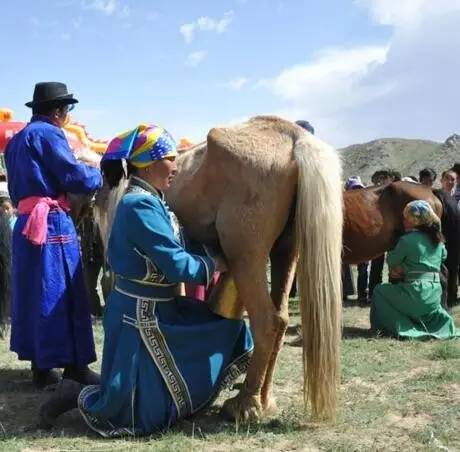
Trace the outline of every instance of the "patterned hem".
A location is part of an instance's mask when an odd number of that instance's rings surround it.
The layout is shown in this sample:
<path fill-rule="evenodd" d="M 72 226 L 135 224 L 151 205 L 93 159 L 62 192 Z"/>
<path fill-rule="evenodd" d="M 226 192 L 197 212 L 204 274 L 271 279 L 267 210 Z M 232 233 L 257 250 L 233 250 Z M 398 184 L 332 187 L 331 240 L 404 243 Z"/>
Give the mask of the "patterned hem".
<path fill-rule="evenodd" d="M 247 372 L 252 355 L 253 351 L 253 347 L 249 350 L 242 355 L 241 355 L 226 367 L 222 373 L 219 383 L 214 391 L 211 395 L 209 399 L 207 400 L 194 410 L 192 414 L 194 414 L 203 409 L 209 406 L 216 400 L 222 390 L 230 389 L 239 376 Z"/>
<path fill-rule="evenodd" d="M 78 399 L 78 408 L 85 422 L 91 429 L 105 438 L 113 438 L 131 436 L 138 436 L 143 432 L 137 431 L 133 428 L 124 428 L 116 427 L 108 421 L 101 420 L 88 412 L 85 407 L 85 402 L 88 397 L 100 391 L 100 385 L 92 385 L 84 388 L 80 393 Z"/>
<path fill-rule="evenodd" d="M 155 302 L 143 299 L 138 299 L 136 312 L 140 335 L 143 342 L 158 370 L 175 404 L 178 413 L 178 417 L 183 417 L 187 416 L 193 412 L 193 405 L 186 381 L 182 375 L 169 348 L 168 344 L 159 326 L 155 313 Z"/>

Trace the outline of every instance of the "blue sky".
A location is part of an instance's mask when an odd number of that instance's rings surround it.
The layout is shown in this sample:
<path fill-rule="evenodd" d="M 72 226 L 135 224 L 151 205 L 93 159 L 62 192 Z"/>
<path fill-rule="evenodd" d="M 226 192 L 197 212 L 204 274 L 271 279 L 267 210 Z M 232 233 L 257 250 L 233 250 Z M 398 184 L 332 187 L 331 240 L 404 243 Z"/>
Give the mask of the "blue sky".
<path fill-rule="evenodd" d="M 17 0 L 1 2 L 0 18 L 2 40 L 0 81 L 0 106 L 13 108 L 16 118 L 26 120 L 30 111 L 22 105 L 31 98 L 35 81 L 63 80 L 80 101 L 73 114 L 95 138 L 109 138 L 142 122 L 162 124 L 177 138 L 187 136 L 196 141 L 204 138 L 211 126 L 238 122 L 256 114 L 276 114 L 291 119 L 309 119 L 324 140 L 340 146 L 384 136 L 420 137 L 441 140 L 459 129 L 457 108 L 460 98 L 457 88 L 460 59 L 458 50 L 460 42 L 460 1 L 454 0 L 193 0 Z"/>

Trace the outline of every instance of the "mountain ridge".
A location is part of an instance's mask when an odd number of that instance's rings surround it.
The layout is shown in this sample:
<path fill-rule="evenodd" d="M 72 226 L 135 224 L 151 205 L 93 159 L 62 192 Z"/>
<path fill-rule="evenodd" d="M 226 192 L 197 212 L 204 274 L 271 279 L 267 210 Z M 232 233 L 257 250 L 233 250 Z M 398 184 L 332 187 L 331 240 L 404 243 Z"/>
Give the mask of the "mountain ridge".
<path fill-rule="evenodd" d="M 418 177 L 418 172 L 425 167 L 433 168 L 438 174 L 437 181 L 438 185 L 442 172 L 451 167 L 455 163 L 460 161 L 460 134 L 454 133 L 443 142 L 429 140 L 406 138 L 379 138 L 365 143 L 355 144 L 339 149 L 343 164 L 344 179 L 354 175 L 359 175 L 365 184 L 370 184 L 372 174 L 379 169 L 390 168 L 400 172 L 402 176 L 413 176 Z"/>

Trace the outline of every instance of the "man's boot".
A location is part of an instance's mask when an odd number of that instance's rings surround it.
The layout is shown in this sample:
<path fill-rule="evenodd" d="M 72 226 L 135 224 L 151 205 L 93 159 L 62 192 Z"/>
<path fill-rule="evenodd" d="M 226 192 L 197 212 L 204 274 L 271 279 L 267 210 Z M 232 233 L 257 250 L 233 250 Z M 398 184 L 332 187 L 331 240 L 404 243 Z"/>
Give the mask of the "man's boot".
<path fill-rule="evenodd" d="M 63 374 L 63 379 L 68 379 L 73 380 L 84 385 L 95 385 L 100 384 L 100 375 L 93 371 L 87 366 L 83 367 L 77 367 L 73 365 L 69 365 L 65 367 Z"/>
<path fill-rule="evenodd" d="M 54 369 L 40 369 L 32 362 L 31 366 L 32 372 L 32 381 L 34 385 L 37 389 L 44 389 L 46 386 L 58 383 L 60 379 L 59 373 Z"/>
<path fill-rule="evenodd" d="M 71 380 L 62 380 L 57 387 L 55 392 L 41 405 L 39 415 L 39 428 L 48 429 L 52 427 L 59 416 L 77 407 L 78 396 L 84 386 L 84 385 Z"/>

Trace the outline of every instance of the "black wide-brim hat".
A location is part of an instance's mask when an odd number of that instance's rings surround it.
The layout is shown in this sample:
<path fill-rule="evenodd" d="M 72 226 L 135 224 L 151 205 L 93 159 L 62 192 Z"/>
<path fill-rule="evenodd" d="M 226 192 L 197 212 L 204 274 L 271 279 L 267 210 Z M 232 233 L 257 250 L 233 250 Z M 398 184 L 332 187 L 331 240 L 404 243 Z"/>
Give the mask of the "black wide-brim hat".
<path fill-rule="evenodd" d="M 58 103 L 64 105 L 79 103 L 78 100 L 74 98 L 72 93 L 69 93 L 66 84 L 59 82 L 41 82 L 36 84 L 34 89 L 33 100 L 25 104 L 26 106 L 31 108 L 35 106 Z"/>

